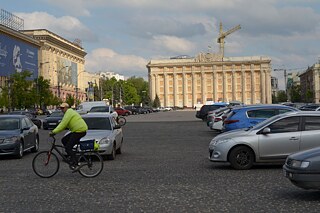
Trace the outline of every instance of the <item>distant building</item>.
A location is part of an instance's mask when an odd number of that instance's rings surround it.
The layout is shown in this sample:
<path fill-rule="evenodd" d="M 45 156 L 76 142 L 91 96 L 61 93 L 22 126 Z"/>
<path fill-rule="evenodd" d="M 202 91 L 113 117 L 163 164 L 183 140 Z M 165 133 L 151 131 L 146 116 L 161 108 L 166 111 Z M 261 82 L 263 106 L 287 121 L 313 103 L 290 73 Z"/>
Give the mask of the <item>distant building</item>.
<path fill-rule="evenodd" d="M 272 94 L 273 96 L 277 96 L 279 90 L 278 83 L 278 78 L 271 76 L 271 84 Z"/>
<path fill-rule="evenodd" d="M 100 77 L 104 79 L 108 79 L 106 78 L 110 79 L 114 77 L 117 81 L 121 80 L 125 80 L 124 76 L 122 75 L 117 74 L 113 72 L 100 72 Z"/>
<path fill-rule="evenodd" d="M 318 63 L 317 63 L 312 66 L 307 68 L 304 72 L 299 75 L 300 78 L 301 94 L 302 101 L 307 102 L 320 103 L 320 64 Z"/>
<path fill-rule="evenodd" d="M 179 58 L 160 60 L 152 60 L 147 64 L 149 83 L 149 90 L 151 101 L 158 95 L 162 106 L 193 107 L 198 104 L 202 104 L 208 101 L 212 101 L 216 102 L 221 101 L 225 102 L 234 101 L 240 101 L 246 104 L 267 103 L 272 103 L 271 90 L 271 58 L 261 56 L 245 57 L 222 57 L 221 55 L 212 53 L 200 53 L 194 58 Z"/>

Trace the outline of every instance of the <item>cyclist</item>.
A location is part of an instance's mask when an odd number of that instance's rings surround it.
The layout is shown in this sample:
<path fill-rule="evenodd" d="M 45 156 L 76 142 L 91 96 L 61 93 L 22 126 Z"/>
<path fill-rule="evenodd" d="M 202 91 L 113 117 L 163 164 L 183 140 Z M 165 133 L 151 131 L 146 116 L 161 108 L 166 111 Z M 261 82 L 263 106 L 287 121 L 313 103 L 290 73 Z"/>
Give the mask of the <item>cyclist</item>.
<path fill-rule="evenodd" d="M 79 168 L 75 152 L 73 150 L 74 145 L 78 143 L 79 143 L 80 139 L 85 136 L 88 129 L 87 125 L 80 115 L 79 113 L 72 109 L 71 109 L 67 103 L 62 103 L 60 106 L 61 111 L 65 114 L 64 115 L 61 121 L 58 126 L 49 133 L 50 136 L 54 135 L 60 132 L 61 132 L 67 128 L 70 130 L 70 133 L 64 136 L 61 140 L 65 148 L 66 152 L 70 157 L 70 162 L 71 168 L 75 170 L 79 169 Z"/>

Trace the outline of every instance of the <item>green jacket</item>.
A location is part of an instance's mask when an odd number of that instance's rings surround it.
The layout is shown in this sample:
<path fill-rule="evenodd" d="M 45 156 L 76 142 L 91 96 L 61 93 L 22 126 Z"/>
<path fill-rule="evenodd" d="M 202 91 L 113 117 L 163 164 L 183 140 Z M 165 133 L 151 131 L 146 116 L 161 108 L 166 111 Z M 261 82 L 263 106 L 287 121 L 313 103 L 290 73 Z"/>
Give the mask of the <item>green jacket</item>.
<path fill-rule="evenodd" d="M 88 129 L 87 125 L 78 112 L 70 108 L 65 112 L 65 113 L 62 120 L 57 127 L 53 130 L 51 131 L 55 134 L 56 134 L 66 129 L 67 128 L 72 132 L 86 132 Z"/>

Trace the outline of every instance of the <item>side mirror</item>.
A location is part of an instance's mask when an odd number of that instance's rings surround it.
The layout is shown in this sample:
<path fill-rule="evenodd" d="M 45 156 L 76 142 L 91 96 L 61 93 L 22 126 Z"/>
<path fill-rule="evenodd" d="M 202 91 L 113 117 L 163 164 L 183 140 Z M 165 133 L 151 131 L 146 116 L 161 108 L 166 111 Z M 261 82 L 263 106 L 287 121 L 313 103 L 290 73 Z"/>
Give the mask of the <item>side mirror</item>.
<path fill-rule="evenodd" d="M 262 130 L 262 134 L 267 134 L 271 133 L 271 129 L 268 127 L 267 127 Z"/>

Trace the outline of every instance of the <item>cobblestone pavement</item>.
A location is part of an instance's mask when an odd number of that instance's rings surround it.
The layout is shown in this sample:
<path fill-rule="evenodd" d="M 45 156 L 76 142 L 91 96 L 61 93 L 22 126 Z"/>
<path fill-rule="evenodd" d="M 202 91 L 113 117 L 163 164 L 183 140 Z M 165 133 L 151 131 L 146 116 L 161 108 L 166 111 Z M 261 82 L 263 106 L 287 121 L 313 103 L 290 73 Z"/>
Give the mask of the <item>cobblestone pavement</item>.
<path fill-rule="evenodd" d="M 293 186 L 282 174 L 282 165 L 259 165 L 248 171 L 239 171 L 231 169 L 227 163 L 213 163 L 208 160 L 208 145 L 211 139 L 216 133 L 209 130 L 203 122 L 195 118 L 195 111 L 173 111 L 127 117 L 127 124 L 123 128 L 124 136 L 123 154 L 117 156 L 114 161 L 105 161 L 104 171 L 97 178 L 87 179 L 70 171 L 66 165 L 61 164 L 61 168 L 57 175 L 49 179 L 38 178 L 32 171 L 31 164 L 34 154 L 27 153 L 22 160 L 6 157 L 0 157 L 0 212 L 307 212 L 320 212 L 320 193 L 316 191 L 306 191 Z M 41 150 L 46 149 L 48 131 L 41 130 Z"/>

